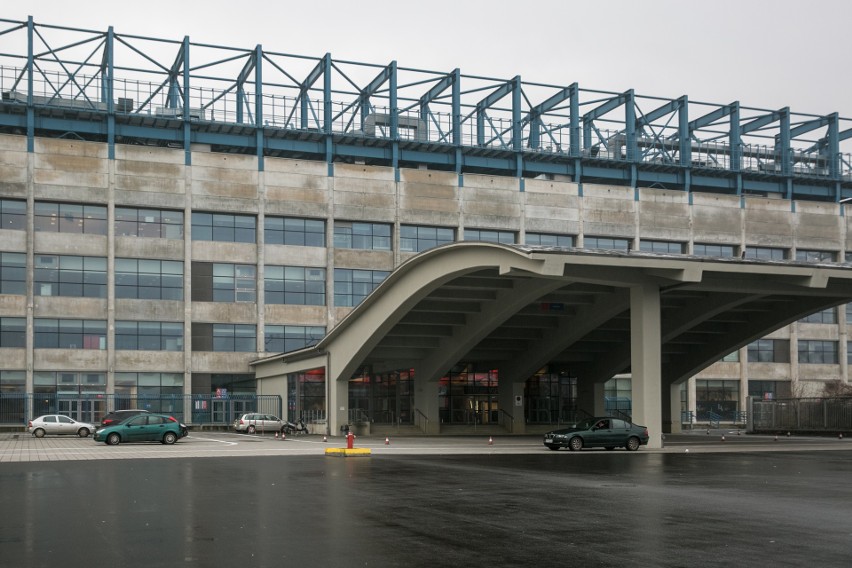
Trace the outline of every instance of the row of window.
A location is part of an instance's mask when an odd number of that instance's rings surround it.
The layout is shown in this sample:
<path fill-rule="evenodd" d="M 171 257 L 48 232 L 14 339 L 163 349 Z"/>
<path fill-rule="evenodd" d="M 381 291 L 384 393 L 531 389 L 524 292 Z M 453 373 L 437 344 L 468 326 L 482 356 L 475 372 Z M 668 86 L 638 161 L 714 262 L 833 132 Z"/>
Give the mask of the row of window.
<path fill-rule="evenodd" d="M 106 392 L 107 384 L 107 373 L 101 372 L 33 371 L 33 391 L 38 393 L 87 394 L 102 394 Z M 172 394 L 183 395 L 184 378 L 183 373 L 135 372 L 115 372 L 115 395 L 155 396 Z M 0 372 L 0 393 L 25 393 L 26 371 L 5 370 Z"/>
<path fill-rule="evenodd" d="M 34 202 L 34 224 L 37 231 L 107 235 L 107 210 L 105 206 L 68 203 Z M 184 216 L 182 211 L 121 207 L 115 207 L 115 229 L 117 235 L 179 239 L 183 237 Z M 256 216 L 238 214 L 193 212 L 191 219 L 193 240 L 255 243 L 257 230 Z M 264 239 L 267 244 L 326 247 L 325 220 L 270 216 L 264 219 Z M 336 221 L 333 230 L 334 247 L 370 250 L 392 250 L 391 225 L 386 223 Z M 420 252 L 455 240 L 455 229 L 444 227 L 401 225 L 400 230 L 400 250 L 407 252 Z M 2 228 L 22 230 L 26 228 L 26 201 L 0 199 L 0 221 Z M 516 232 L 473 228 L 464 230 L 464 240 L 516 244 Z M 573 247 L 575 242 L 573 236 L 539 233 L 526 233 L 525 240 L 527 245 Z M 773 260 L 791 259 L 790 250 L 782 248 L 749 246 L 739 253 L 743 258 Z M 584 248 L 627 251 L 631 250 L 631 239 L 588 236 L 584 240 Z M 734 245 L 694 243 L 692 253 L 699 256 L 736 257 L 740 248 Z M 687 246 L 685 242 L 653 240 L 641 240 L 639 250 L 647 252 L 683 254 Z M 837 262 L 836 251 L 811 250 L 796 250 L 795 260 L 807 262 Z M 852 253 L 846 253 L 845 262 L 852 262 Z"/>
<path fill-rule="evenodd" d="M 60 255 L 35 255 L 34 292 L 36 296 L 82 297 L 107 298 L 107 258 Z M 174 261 L 116 258 L 115 263 L 115 297 L 135 299 L 183 300 L 183 261 Z M 252 265 L 192 262 L 192 294 L 195 301 L 230 302 L 255 302 L 257 298 L 257 267 Z M 266 266 L 263 280 L 266 304 L 326 305 L 326 269 L 317 267 L 281 266 Z M 335 298 L 338 306 L 356 306 L 390 273 L 383 271 L 344 269 L 335 269 Z M 22 253 L 4 253 L 0 254 L 0 293 L 25 295 L 26 291 L 26 255 Z"/>
<path fill-rule="evenodd" d="M 747 355 L 749 363 L 790 363 L 790 341 L 785 339 L 759 339 L 747 345 Z M 801 340 L 797 341 L 798 362 L 804 364 L 835 364 L 839 362 L 837 341 L 813 340 Z M 734 362 L 739 361 L 739 352 L 735 351 L 722 359 L 723 361 Z M 852 350 L 847 351 L 847 362 L 852 364 Z"/>
<path fill-rule="evenodd" d="M 90 320 L 35 318 L 34 323 L 34 348 L 106 350 L 107 345 L 107 325 L 105 320 Z M 184 351 L 184 332 L 183 323 L 147 321 L 115 321 L 115 348 L 119 350 Z M 193 347 L 195 351 L 256 352 L 256 326 L 251 324 L 224 324 L 192 323 Z M 325 335 L 325 326 L 281 325 L 265 325 L 264 352 L 287 352 L 315 344 Z M 0 348 L 24 348 L 26 344 L 26 319 L 17 317 L 0 317 Z"/>

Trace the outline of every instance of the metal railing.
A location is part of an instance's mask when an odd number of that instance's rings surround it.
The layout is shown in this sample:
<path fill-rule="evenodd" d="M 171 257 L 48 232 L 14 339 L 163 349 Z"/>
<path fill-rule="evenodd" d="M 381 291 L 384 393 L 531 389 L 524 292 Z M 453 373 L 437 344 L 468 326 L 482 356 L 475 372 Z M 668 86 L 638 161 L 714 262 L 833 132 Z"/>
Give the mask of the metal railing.
<path fill-rule="evenodd" d="M 790 431 L 821 432 L 852 432 L 852 397 L 837 397 L 835 398 L 806 398 L 773 400 L 769 401 L 753 398 L 749 399 L 751 410 L 750 430 L 757 432 Z"/>

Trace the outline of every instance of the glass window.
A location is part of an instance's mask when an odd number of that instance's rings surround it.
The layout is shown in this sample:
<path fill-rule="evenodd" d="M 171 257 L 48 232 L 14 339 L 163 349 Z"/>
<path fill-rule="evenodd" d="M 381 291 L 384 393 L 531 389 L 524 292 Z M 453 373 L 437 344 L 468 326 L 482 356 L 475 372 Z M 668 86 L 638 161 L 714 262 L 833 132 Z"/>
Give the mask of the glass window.
<path fill-rule="evenodd" d="M 661 253 L 682 254 L 684 250 L 684 243 L 667 241 L 647 240 L 642 240 L 640 243 L 640 250 L 647 252 Z"/>
<path fill-rule="evenodd" d="M 179 239 L 183 238 L 184 215 L 182 211 L 177 211 L 154 209 L 147 209 L 123 207 L 115 207 L 115 235 L 120 236 L 132 236 L 150 238 L 158 238 Z"/>
<path fill-rule="evenodd" d="M 732 352 L 725 356 L 720 360 L 723 362 L 739 362 L 740 358 L 739 357 L 739 350 Z"/>
<path fill-rule="evenodd" d="M 265 351 L 278 353 L 291 351 L 314 345 L 325 335 L 325 327 L 321 326 L 274 325 L 267 325 L 265 328 Z"/>
<path fill-rule="evenodd" d="M 751 259 L 772 260 L 785 260 L 787 257 L 787 249 L 768 247 L 749 246 L 745 248 L 745 258 Z"/>
<path fill-rule="evenodd" d="M 105 206 L 69 203 L 35 202 L 34 207 L 34 227 L 36 231 L 107 235 L 107 210 Z"/>
<path fill-rule="evenodd" d="M 271 244 L 297 246 L 325 247 L 325 233 L 326 229 L 324 220 L 284 217 L 264 217 L 264 238 L 265 244 Z"/>
<path fill-rule="evenodd" d="M 115 323 L 115 348 L 121 350 L 179 351 L 183 351 L 183 324 L 175 322 L 135 321 L 117 321 Z"/>
<path fill-rule="evenodd" d="M 604 237 L 586 236 L 584 239 L 584 248 L 589 249 L 600 249 L 609 250 L 630 251 L 630 239 Z"/>
<path fill-rule="evenodd" d="M 811 314 L 800 319 L 799 322 L 804 323 L 833 324 L 837 324 L 837 308 L 832 307 L 822 311 Z"/>
<path fill-rule="evenodd" d="M 748 362 L 786 363 L 790 363 L 790 345 L 789 340 L 767 339 L 760 339 L 749 344 L 747 350 Z"/>
<path fill-rule="evenodd" d="M 0 199 L 0 229 L 11 230 L 26 230 L 26 201 L 20 200 Z"/>
<path fill-rule="evenodd" d="M 391 250 L 391 225 L 382 223 L 352 222 L 337 221 L 334 225 L 334 246 L 338 248 L 373 250 Z"/>
<path fill-rule="evenodd" d="M 350 269 L 335 269 L 334 274 L 334 299 L 336 307 L 352 307 L 357 305 L 390 274 L 386 271 L 381 271 Z"/>
<path fill-rule="evenodd" d="M 563 247 L 574 247 L 574 237 L 570 235 L 563 235 L 529 232 L 528 232 L 525 235 L 525 241 L 527 245 Z"/>
<path fill-rule="evenodd" d="M 791 390 L 789 381 L 764 381 L 748 380 L 748 396 L 758 397 L 764 400 L 775 400 L 781 398 L 786 398 L 790 397 Z"/>
<path fill-rule="evenodd" d="M 214 263 L 212 267 L 212 301 L 217 302 L 256 302 L 256 265 L 242 265 Z"/>
<path fill-rule="evenodd" d="M 801 249 L 797 249 L 795 257 L 797 261 L 808 262 L 834 262 L 836 259 L 836 253 L 832 251 L 809 250 Z"/>
<path fill-rule="evenodd" d="M 799 363 L 808 364 L 838 364 L 838 345 L 836 341 L 806 340 L 798 340 L 798 359 Z"/>
<path fill-rule="evenodd" d="M 509 231 L 505 231 L 478 229 L 464 229 L 464 241 L 478 241 L 507 244 L 513 244 L 516 242 L 515 237 L 515 232 Z"/>
<path fill-rule="evenodd" d="M 400 250 L 404 252 L 419 252 L 427 250 L 443 244 L 454 242 L 454 229 L 450 228 L 428 226 L 400 225 Z"/>
<path fill-rule="evenodd" d="M 719 419 L 733 420 L 738 409 L 739 391 L 739 381 L 727 380 L 696 380 L 696 418 L 700 421 Z"/>
<path fill-rule="evenodd" d="M 115 258 L 115 298 L 173 300 L 183 300 L 183 261 L 176 261 L 120 258 Z"/>
<path fill-rule="evenodd" d="M 34 322 L 34 348 L 83 349 L 106 350 L 106 320 L 41 319 L 36 318 Z"/>
<path fill-rule="evenodd" d="M 233 242 L 256 243 L 256 217 L 252 215 L 240 215 L 194 212 L 191 217 L 192 227 L 192 240 L 206 240 L 222 242 Z"/>
<path fill-rule="evenodd" d="M 0 294 L 7 294 L 26 295 L 26 253 L 0 252 Z"/>
<path fill-rule="evenodd" d="M 698 256 L 719 257 L 736 257 L 736 247 L 732 245 L 697 243 L 696 243 L 693 246 L 693 254 Z"/>
<path fill-rule="evenodd" d="M 165 395 L 182 395 L 184 379 L 182 373 L 167 373 L 147 372 L 143 373 L 125 372 L 115 372 L 116 393 L 128 394 L 136 392 L 147 397 L 161 397 Z M 152 412 L 161 412 L 176 415 L 183 414 L 180 409 L 173 406 L 175 402 L 167 399 L 165 400 L 146 400 L 146 406 L 150 408 Z"/>
<path fill-rule="evenodd" d="M 0 370 L 0 394 L 5 394 L 18 393 L 22 394 L 26 392 L 26 372 L 22 370 Z M 5 400 L 3 411 L 7 421 L 10 417 L 19 419 L 14 421 L 19 423 L 23 421 L 24 413 L 24 405 L 25 399 L 21 396 L 19 399 Z"/>
<path fill-rule="evenodd" d="M 5 348 L 19 348 L 26 347 L 26 318 L 20 317 L 0 317 L 0 347 Z"/>
<path fill-rule="evenodd" d="M 264 276 L 265 300 L 266 304 L 288 304 L 325 306 L 326 268 L 284 266 L 266 266 Z"/>
<path fill-rule="evenodd" d="M 256 338 L 256 326 L 247 324 L 212 324 L 212 350 L 216 352 L 255 352 L 257 343 Z"/>
<path fill-rule="evenodd" d="M 107 281 L 106 258 L 100 257 L 63 256 L 49 255 L 34 255 L 34 296 L 53 296 L 106 298 Z"/>

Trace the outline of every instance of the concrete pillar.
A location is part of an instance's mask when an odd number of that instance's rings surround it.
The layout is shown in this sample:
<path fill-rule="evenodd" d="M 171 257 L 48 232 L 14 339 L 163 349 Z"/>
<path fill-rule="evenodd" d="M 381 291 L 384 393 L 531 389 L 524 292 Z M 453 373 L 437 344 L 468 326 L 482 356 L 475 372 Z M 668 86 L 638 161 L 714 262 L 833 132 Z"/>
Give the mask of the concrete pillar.
<path fill-rule="evenodd" d="M 633 419 L 635 423 L 646 426 L 650 435 L 648 448 L 662 448 L 662 438 L 661 347 L 661 322 L 659 288 L 652 284 L 644 284 L 630 289 L 631 336 L 631 363 Z"/>
<path fill-rule="evenodd" d="M 578 409 L 596 416 L 601 416 L 605 414 L 605 383 L 584 380 L 580 377 L 577 387 Z"/>
<path fill-rule="evenodd" d="M 498 403 L 501 410 L 501 420 L 505 420 L 504 426 L 509 433 L 518 434 L 525 434 L 524 396 L 525 382 L 508 382 L 508 379 L 501 377 L 499 387 Z M 507 417 L 512 416 L 511 420 Z M 516 402 L 520 402 L 519 406 Z"/>
<path fill-rule="evenodd" d="M 414 394 L 415 424 L 426 434 L 435 435 L 440 434 L 440 413 L 438 393 L 438 382 L 427 377 L 422 377 L 415 367 L 414 372 Z"/>
<path fill-rule="evenodd" d="M 328 388 L 327 410 L 328 418 L 328 434 L 332 436 L 336 436 L 341 434 L 340 427 L 348 423 L 348 380 L 340 380 L 327 376 L 325 380 L 329 381 Z"/>
<path fill-rule="evenodd" d="M 669 419 L 669 428 L 667 431 L 670 433 L 682 433 L 681 408 L 681 401 L 680 396 L 682 384 L 674 384 L 669 386 L 669 410 L 670 414 Z"/>

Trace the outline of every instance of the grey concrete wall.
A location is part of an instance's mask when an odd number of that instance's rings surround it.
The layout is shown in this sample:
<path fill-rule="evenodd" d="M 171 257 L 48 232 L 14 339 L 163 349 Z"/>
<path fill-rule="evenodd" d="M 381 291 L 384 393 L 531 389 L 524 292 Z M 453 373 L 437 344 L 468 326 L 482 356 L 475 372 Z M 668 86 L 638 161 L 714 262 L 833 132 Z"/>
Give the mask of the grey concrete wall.
<path fill-rule="evenodd" d="M 413 255 L 404 252 L 333 250 L 332 231 L 334 220 L 392 223 L 395 236 L 401 223 L 457 228 L 471 228 L 515 231 L 521 243 L 526 231 L 573 235 L 580 247 L 585 235 L 630 239 L 635 248 L 644 239 L 706 243 L 836 251 L 842 257 L 852 236 L 852 225 L 838 204 L 683 192 L 575 183 L 564 180 L 526 179 L 522 185 L 517 178 L 466 174 L 461 183 L 456 173 L 419 169 L 401 169 L 398 183 L 391 168 L 352 164 L 335 164 L 333 178 L 326 163 L 266 157 L 263 172 L 258 171 L 256 157 L 214 153 L 193 147 L 191 167 L 184 164 L 184 150 L 137 146 L 116 146 L 116 160 L 108 160 L 106 144 L 37 138 L 33 154 L 26 153 L 26 137 L 0 135 L 0 197 L 95 204 L 183 210 L 185 217 L 185 240 L 45 233 L 0 230 L 0 249 L 35 254 L 68 254 L 107 257 L 111 268 L 115 257 L 184 260 L 186 302 L 140 300 L 34 297 L 29 312 L 27 298 L 0 295 L 0 315 L 25 317 L 60 317 L 98 319 L 184 321 L 188 347 L 192 321 L 284 325 L 334 325 L 352 309 L 332 306 L 334 267 L 391 270 Z M 258 303 L 232 304 L 189 302 L 192 261 L 257 264 L 260 275 L 265 264 L 326 267 L 328 307 L 264 305 L 261 283 L 258 287 Z M 252 372 L 247 363 L 263 353 L 174 353 L 113 352 L 111 336 L 109 352 L 62 350 L 3 350 L 3 368 L 37 370 L 61 370 L 186 372 L 187 384 L 192 372 Z M 193 210 L 258 215 L 259 244 L 206 242 L 190 240 L 190 215 Z M 267 214 L 324 218 L 328 224 L 326 249 L 262 244 L 262 220 Z M 846 366 L 748 365 L 741 363 L 720 363 L 701 373 L 701 377 L 784 380 L 797 373 L 807 380 L 845 376 Z M 841 326 L 801 325 L 793 337 L 839 341 L 845 362 L 845 317 Z M 258 330 L 258 345 L 262 345 L 262 329 Z"/>

